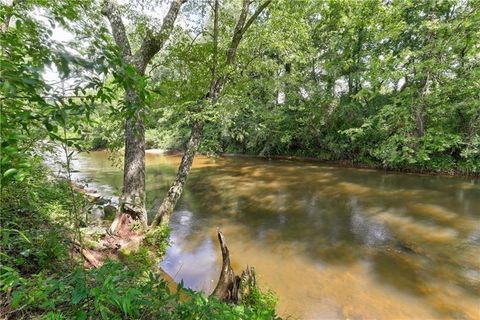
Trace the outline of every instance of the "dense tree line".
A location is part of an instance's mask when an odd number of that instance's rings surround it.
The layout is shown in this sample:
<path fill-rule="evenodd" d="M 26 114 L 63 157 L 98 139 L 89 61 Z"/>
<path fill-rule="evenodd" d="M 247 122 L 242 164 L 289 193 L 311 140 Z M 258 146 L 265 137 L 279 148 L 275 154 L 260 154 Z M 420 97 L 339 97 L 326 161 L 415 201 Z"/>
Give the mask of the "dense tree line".
<path fill-rule="evenodd" d="M 475 1 L 300 1 L 278 1 L 272 4 L 264 18 L 245 40 L 239 53 L 237 69 L 228 71 L 235 77 L 224 96 L 208 115 L 211 121 L 206 125 L 202 152 L 223 153 L 243 153 L 265 155 L 298 155 L 330 160 L 347 160 L 386 168 L 436 171 L 479 172 L 479 117 L 479 4 Z M 193 100 L 192 87 L 200 86 L 209 69 L 202 61 L 209 59 L 211 49 L 207 40 L 196 40 L 196 47 L 184 32 L 174 38 L 169 53 L 162 56 L 163 68 L 154 71 L 158 80 L 156 90 L 164 94 L 157 99 L 158 115 L 147 130 L 148 145 L 163 147 L 180 147 L 185 140 L 185 120 L 191 112 L 188 106 Z M 170 134 L 158 134 L 162 127 Z"/>

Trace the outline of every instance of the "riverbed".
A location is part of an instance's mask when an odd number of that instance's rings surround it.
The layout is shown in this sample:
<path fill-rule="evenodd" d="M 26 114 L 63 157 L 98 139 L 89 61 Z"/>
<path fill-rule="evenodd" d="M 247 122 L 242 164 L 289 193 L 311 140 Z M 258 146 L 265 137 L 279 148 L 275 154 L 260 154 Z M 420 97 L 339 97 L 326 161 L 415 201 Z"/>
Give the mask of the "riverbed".
<path fill-rule="evenodd" d="M 223 230 L 230 250 L 233 268 L 240 272 L 247 264 L 255 267 L 261 288 L 273 290 L 279 299 L 278 310 L 281 316 L 306 319 L 480 319 L 480 179 L 470 178 L 417 175 L 338 167 L 320 163 L 240 157 L 210 158 L 198 156 L 195 160 L 184 194 L 178 204 L 171 221 L 171 243 L 161 267 L 178 282 L 183 281 L 187 287 L 207 293 L 212 291 L 220 273 L 221 257 L 216 237 L 216 228 Z M 112 196 L 121 194 L 122 171 L 118 161 L 111 161 L 107 152 L 97 151 L 78 155 L 74 161 L 75 179 L 88 179 L 90 185 Z M 176 172 L 181 157 L 147 153 L 147 208 L 151 218 L 161 202 Z"/>

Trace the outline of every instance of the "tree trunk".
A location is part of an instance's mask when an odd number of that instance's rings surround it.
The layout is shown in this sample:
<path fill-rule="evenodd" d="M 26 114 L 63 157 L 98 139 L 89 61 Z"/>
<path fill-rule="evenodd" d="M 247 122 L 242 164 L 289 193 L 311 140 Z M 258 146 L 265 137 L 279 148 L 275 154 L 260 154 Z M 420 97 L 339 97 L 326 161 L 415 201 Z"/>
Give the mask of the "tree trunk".
<path fill-rule="evenodd" d="M 142 109 L 140 108 L 135 115 L 128 117 L 125 121 L 125 141 L 123 186 L 122 195 L 120 199 L 120 210 L 113 222 L 110 228 L 110 232 L 117 233 L 122 227 L 126 223 L 132 219 L 140 222 L 146 229 L 147 225 L 147 213 L 145 207 L 145 146 L 144 123 L 141 115 Z M 128 104 L 138 104 L 137 95 L 133 89 L 129 89 L 126 94 L 126 100 Z M 131 219 L 125 219 L 124 215 L 129 215 Z"/>
<path fill-rule="evenodd" d="M 144 109 L 142 105 L 145 101 L 141 101 L 134 87 L 126 89 L 126 103 L 131 106 L 135 106 L 135 114 L 126 116 L 125 125 L 125 141 L 124 172 L 120 211 L 110 227 L 110 232 L 115 233 L 131 220 L 138 220 L 146 229 L 147 225 L 147 215 L 145 207 L 145 132 L 143 117 Z M 123 62 L 134 66 L 138 76 L 144 76 L 147 67 L 151 60 L 163 47 L 173 29 L 177 17 L 181 7 L 187 0 L 173 0 L 160 28 L 155 30 L 147 29 L 145 36 L 138 50 L 132 55 L 130 44 L 117 2 L 111 0 L 105 0 L 102 4 L 102 12 L 109 20 L 115 42 L 120 50 Z"/>
<path fill-rule="evenodd" d="M 176 177 L 158 210 L 152 223 L 152 227 L 168 225 L 170 217 L 178 200 L 182 193 L 196 153 L 201 142 L 203 131 L 203 122 L 196 121 L 193 126 L 186 150 L 182 158 Z M 250 0 L 243 0 L 242 9 L 236 25 L 230 46 L 227 53 L 226 65 L 233 65 L 235 60 L 236 51 L 244 33 L 248 28 L 272 0 L 267 0 L 261 4 L 248 20 L 246 20 L 248 15 Z M 217 76 L 216 72 L 217 62 L 218 23 L 219 5 L 217 0 L 214 6 L 214 41 L 214 64 L 212 67 L 212 80 L 210 84 L 208 92 L 205 96 L 209 103 L 214 105 L 228 80 L 227 75 Z"/>
<path fill-rule="evenodd" d="M 13 0 L 10 4 L 6 1 L 2 1 L 2 5 L 7 6 L 9 6 L 11 11 L 3 14 L 3 23 L 0 23 L 0 33 L 5 33 L 8 31 L 12 16 L 12 13 L 14 8 L 17 4 L 17 1 Z"/>
<path fill-rule="evenodd" d="M 423 137 L 425 132 L 425 125 L 424 106 L 423 108 L 424 102 L 424 98 L 427 94 L 429 89 L 430 83 L 430 73 L 427 71 L 426 75 L 423 81 L 422 87 L 419 98 L 417 98 L 415 109 L 416 131 L 416 136 L 419 138 Z"/>
<path fill-rule="evenodd" d="M 238 288 L 238 280 L 231 266 L 229 252 L 228 248 L 226 245 L 223 234 L 218 230 L 218 237 L 221 249 L 222 255 L 222 267 L 218 282 L 212 294 L 212 295 L 224 301 L 226 300 L 231 301 L 237 296 Z"/>
<path fill-rule="evenodd" d="M 142 118 L 132 117 L 125 120 L 125 152 L 124 175 L 124 185 L 122 193 L 122 207 L 123 211 L 128 212 L 134 218 L 145 224 L 147 220 L 145 208 L 145 148 L 144 125 Z"/>
<path fill-rule="evenodd" d="M 166 196 L 158 210 L 152 223 L 152 227 L 168 225 L 171 214 L 173 211 L 178 200 L 182 193 L 195 156 L 201 141 L 203 130 L 203 123 L 197 121 L 193 126 L 189 140 L 187 144 L 186 150 L 182 158 L 176 177 L 171 186 Z"/>
<path fill-rule="evenodd" d="M 420 138 L 424 136 L 424 130 L 425 132 L 424 125 L 424 118 L 423 111 L 421 106 L 416 106 L 415 110 L 416 122 L 416 136 Z"/>

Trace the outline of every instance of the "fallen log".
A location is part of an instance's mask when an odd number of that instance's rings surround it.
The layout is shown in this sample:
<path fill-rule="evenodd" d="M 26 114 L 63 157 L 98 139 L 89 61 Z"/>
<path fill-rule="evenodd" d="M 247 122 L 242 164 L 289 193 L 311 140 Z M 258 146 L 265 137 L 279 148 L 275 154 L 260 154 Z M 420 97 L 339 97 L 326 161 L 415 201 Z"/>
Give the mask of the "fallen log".
<path fill-rule="evenodd" d="M 222 232 L 218 230 L 217 232 L 222 254 L 222 266 L 220 275 L 216 287 L 211 295 L 222 301 L 237 304 L 249 296 L 256 285 L 256 278 L 254 268 L 248 267 L 242 272 L 240 277 L 236 275 L 231 266 L 229 251 Z"/>

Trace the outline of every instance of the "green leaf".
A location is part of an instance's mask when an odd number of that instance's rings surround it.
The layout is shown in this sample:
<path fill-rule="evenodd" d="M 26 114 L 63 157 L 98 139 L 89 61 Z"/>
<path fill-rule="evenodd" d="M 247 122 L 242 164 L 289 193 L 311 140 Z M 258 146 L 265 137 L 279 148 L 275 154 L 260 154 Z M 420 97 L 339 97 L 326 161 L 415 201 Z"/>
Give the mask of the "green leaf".
<path fill-rule="evenodd" d="M 11 169 L 6 170 L 3 175 L 4 178 L 7 178 L 13 176 L 18 173 L 18 170 L 14 168 L 9 168 Z"/>

